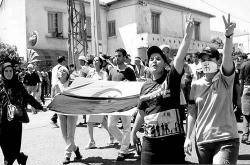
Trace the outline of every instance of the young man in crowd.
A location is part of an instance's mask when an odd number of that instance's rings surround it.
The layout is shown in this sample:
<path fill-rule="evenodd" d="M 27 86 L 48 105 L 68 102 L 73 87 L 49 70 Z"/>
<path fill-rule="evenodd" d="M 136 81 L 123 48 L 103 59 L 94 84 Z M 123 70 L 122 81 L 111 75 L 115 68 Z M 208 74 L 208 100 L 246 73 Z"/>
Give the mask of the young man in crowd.
<path fill-rule="evenodd" d="M 51 85 L 51 90 L 52 92 L 58 80 L 57 76 L 57 72 L 59 68 L 59 67 L 64 66 L 66 66 L 66 61 L 65 56 L 59 56 L 57 59 L 57 65 L 55 65 L 52 69 Z M 55 114 L 51 117 L 51 124 L 54 125 L 55 128 L 58 128 L 59 127 L 57 123 L 58 116 L 57 113 L 53 113 Z"/>
<path fill-rule="evenodd" d="M 38 74 L 35 69 L 33 64 L 28 64 L 27 68 L 28 70 L 25 75 L 23 79 L 23 83 L 25 86 L 29 94 L 30 94 L 34 97 L 36 97 L 37 93 L 39 92 L 40 84 L 41 83 L 40 78 Z M 37 114 L 37 110 L 32 107 L 31 109 L 33 114 Z"/>
<path fill-rule="evenodd" d="M 129 147 L 130 143 L 131 122 L 131 116 L 117 115 L 109 115 L 108 118 L 108 127 L 110 131 L 110 132 L 118 141 L 121 146 L 118 154 L 117 161 L 122 161 L 128 158 L 129 153 L 128 152 Z M 115 81 L 136 81 L 136 77 L 134 71 L 129 66 L 125 64 L 127 53 L 124 49 L 120 48 L 115 51 L 115 58 L 117 65 L 118 66 L 112 67 L 110 64 L 109 67 L 110 80 Z M 120 117 L 123 125 L 123 129 L 122 132 L 119 130 L 117 124 L 119 120 Z"/>

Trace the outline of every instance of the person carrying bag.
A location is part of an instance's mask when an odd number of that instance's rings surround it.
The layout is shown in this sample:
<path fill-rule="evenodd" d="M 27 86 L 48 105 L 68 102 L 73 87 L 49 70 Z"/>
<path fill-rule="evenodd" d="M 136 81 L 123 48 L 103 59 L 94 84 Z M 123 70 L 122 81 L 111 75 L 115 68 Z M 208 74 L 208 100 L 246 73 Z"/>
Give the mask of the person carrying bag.
<path fill-rule="evenodd" d="M 28 115 L 26 111 L 26 108 L 28 104 L 37 109 L 43 110 L 43 107 L 33 96 L 29 95 L 27 91 L 21 82 L 20 82 L 15 74 L 15 69 L 14 64 L 16 64 L 14 60 L 7 57 L 4 59 L 0 59 L 1 76 L 2 78 L 0 82 L 0 146 L 2 150 L 4 157 L 4 164 L 8 165 L 12 165 L 16 159 L 19 165 L 25 165 L 27 160 L 28 156 L 21 152 L 20 152 L 22 136 L 22 123 L 28 123 L 29 121 Z"/>

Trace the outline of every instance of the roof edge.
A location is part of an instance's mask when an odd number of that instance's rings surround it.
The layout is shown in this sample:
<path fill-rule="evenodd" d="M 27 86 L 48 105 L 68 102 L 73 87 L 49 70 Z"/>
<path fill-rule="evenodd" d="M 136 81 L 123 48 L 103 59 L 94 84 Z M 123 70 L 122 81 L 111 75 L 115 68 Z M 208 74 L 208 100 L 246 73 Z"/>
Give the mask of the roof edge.
<path fill-rule="evenodd" d="M 215 17 L 215 15 L 198 10 L 183 6 L 183 5 L 178 4 L 164 1 L 160 0 L 144 0 L 146 1 L 150 1 L 150 2 L 162 4 L 171 6 L 172 7 L 178 8 L 183 10 L 187 10 L 191 12 L 198 13 L 200 14 L 208 17 L 211 18 Z M 113 5 L 113 4 L 121 2 L 123 0 L 114 0 L 105 4 L 108 5 Z"/>

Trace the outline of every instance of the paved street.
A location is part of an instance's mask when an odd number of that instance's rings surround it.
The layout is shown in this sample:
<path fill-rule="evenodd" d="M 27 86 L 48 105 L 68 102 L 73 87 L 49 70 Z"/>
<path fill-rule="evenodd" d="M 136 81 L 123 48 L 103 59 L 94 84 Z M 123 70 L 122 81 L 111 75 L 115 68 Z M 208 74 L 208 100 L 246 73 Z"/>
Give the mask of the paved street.
<path fill-rule="evenodd" d="M 27 165 L 57 165 L 61 162 L 64 157 L 64 150 L 65 144 L 62 138 L 60 128 L 52 128 L 49 122 L 49 118 L 54 112 L 48 111 L 46 112 L 41 112 L 35 115 L 29 113 L 30 119 L 31 120 L 29 124 L 24 124 L 23 127 L 24 128 L 23 135 L 22 151 L 29 155 Z M 132 157 L 124 162 L 114 162 L 117 155 L 117 149 L 113 148 L 108 148 L 106 144 L 108 143 L 108 135 L 103 128 L 95 127 L 94 131 L 94 135 L 98 149 L 84 150 L 84 146 L 86 146 L 88 142 L 87 129 L 86 127 L 77 127 L 76 132 L 76 136 L 75 140 L 77 145 L 79 145 L 80 150 L 83 156 L 82 162 L 73 162 L 70 164 L 74 165 L 87 164 L 85 165 L 100 164 L 108 164 L 106 165 L 115 164 L 121 165 L 130 164 L 139 165 L 140 161 L 136 157 Z M 240 154 L 238 164 L 250 164 L 250 147 L 246 145 L 241 144 L 240 149 Z M 197 160 L 195 155 L 188 159 L 193 162 Z M 0 150 L 0 165 L 3 161 L 3 156 Z M 239 124 L 239 130 L 241 130 L 241 124 Z M 72 159 L 74 156 L 72 154 Z M 81 119 L 81 117 L 78 118 Z"/>

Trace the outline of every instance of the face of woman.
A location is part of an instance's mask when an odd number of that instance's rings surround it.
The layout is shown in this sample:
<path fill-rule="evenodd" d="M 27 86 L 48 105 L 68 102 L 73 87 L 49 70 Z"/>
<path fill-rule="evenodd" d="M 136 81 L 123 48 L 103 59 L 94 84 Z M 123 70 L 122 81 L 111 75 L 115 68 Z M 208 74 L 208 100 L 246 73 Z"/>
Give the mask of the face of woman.
<path fill-rule="evenodd" d="M 11 80 L 13 77 L 13 68 L 11 67 L 6 67 L 4 70 L 4 76 L 7 80 Z"/>
<path fill-rule="evenodd" d="M 94 67 L 97 69 L 100 69 L 100 62 L 98 57 L 95 57 L 93 63 L 94 63 Z"/>
<path fill-rule="evenodd" d="M 151 71 L 153 74 L 155 73 L 159 73 L 163 71 L 164 71 L 166 64 L 163 59 L 159 53 L 154 53 L 150 56 L 149 63 L 149 67 Z"/>
<path fill-rule="evenodd" d="M 61 73 L 61 77 L 59 79 L 63 85 L 68 79 L 68 74 L 64 69 Z"/>

